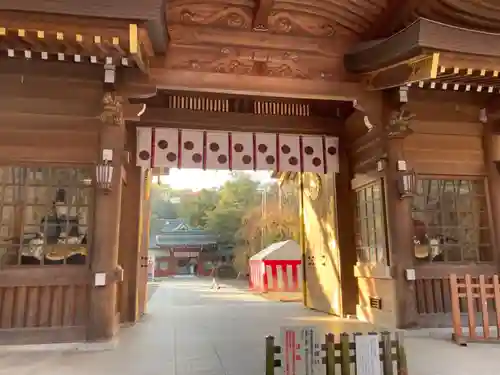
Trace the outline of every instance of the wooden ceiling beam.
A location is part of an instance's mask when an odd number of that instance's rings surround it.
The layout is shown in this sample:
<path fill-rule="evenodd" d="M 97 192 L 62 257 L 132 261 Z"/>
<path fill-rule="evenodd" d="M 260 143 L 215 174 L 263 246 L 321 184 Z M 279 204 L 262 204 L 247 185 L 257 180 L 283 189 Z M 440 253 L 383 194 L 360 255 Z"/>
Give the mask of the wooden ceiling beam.
<path fill-rule="evenodd" d="M 364 94 L 365 89 L 361 83 L 355 82 L 297 79 L 277 77 L 244 75 L 220 73 L 208 73 L 152 67 L 150 71 L 152 80 L 159 89 L 186 91 L 195 91 L 221 93 L 241 95 L 255 95 L 263 97 L 272 97 L 306 99 L 350 101 L 358 99 Z"/>
<path fill-rule="evenodd" d="M 433 0 L 389 0 L 385 9 L 377 18 L 377 20 L 362 36 L 362 40 L 372 40 L 389 37 L 398 28 L 405 26 L 406 21 L 410 18 L 411 14 L 417 9 L 415 8 L 422 6 L 423 4 Z"/>
<path fill-rule="evenodd" d="M 152 126 L 174 128 L 221 130 L 230 130 L 234 131 L 245 129 L 249 131 L 261 132 L 269 132 L 271 128 L 273 132 L 277 132 L 298 134 L 319 134 L 338 135 L 343 126 L 343 121 L 329 118 L 309 117 L 305 116 L 301 117 L 273 115 L 256 115 L 252 113 L 217 112 L 199 111 L 195 111 L 180 109 L 160 108 L 148 106 L 140 121 L 140 126 Z M 255 121 L 258 117 L 259 121 Z"/>

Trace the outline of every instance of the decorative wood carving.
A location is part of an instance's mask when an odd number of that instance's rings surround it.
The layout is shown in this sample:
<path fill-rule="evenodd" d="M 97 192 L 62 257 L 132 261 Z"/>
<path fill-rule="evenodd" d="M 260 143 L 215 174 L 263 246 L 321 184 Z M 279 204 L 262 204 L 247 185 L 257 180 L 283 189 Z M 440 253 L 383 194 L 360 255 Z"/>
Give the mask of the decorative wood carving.
<path fill-rule="evenodd" d="M 103 97 L 102 102 L 103 106 L 103 110 L 100 116 L 101 121 L 106 124 L 111 125 L 116 125 L 120 126 L 124 125 L 123 104 L 124 101 L 122 97 L 113 92 L 106 92 Z"/>
<path fill-rule="evenodd" d="M 336 33 L 336 24 L 331 20 L 322 17 L 312 16 L 308 14 L 300 13 L 296 14 L 291 12 L 281 11 L 279 12 L 273 12 L 269 18 L 269 30 L 276 33 L 300 36 L 319 37 L 333 37 Z"/>
<path fill-rule="evenodd" d="M 250 30 L 252 26 L 253 16 L 253 10 L 251 6 L 243 7 L 237 7 L 222 3 L 196 4 L 190 4 L 188 7 L 181 2 L 177 7 L 174 2 L 167 11 L 167 22 L 169 25 L 174 24 L 195 25 L 212 26 L 222 28 L 239 29 Z"/>
<path fill-rule="evenodd" d="M 269 21 L 269 17 L 274 4 L 274 0 L 256 0 L 256 8 L 254 17 L 253 22 L 253 31 L 268 31 Z"/>
<path fill-rule="evenodd" d="M 401 87 L 386 91 L 386 104 L 388 105 L 391 112 L 385 126 L 385 130 L 387 138 L 404 138 L 413 132 L 410 126 L 410 122 L 416 116 L 406 108 L 409 100 L 409 90 L 407 86 L 401 86 Z"/>
<path fill-rule="evenodd" d="M 304 52 L 313 57 L 319 56 L 334 59 L 343 60 L 343 51 L 345 51 L 353 44 L 348 39 L 339 37 L 333 38 L 322 38 L 300 37 L 289 35 L 282 35 L 267 33 L 260 33 L 250 32 L 243 30 L 234 30 L 230 31 L 209 27 L 193 27 L 182 25 L 170 25 L 168 29 L 171 48 L 181 45 L 193 45 L 205 48 L 208 46 L 230 47 L 264 49 L 274 49 L 300 51 Z M 177 50 L 176 53 L 181 53 L 181 50 Z"/>
<path fill-rule="evenodd" d="M 189 6 L 172 4 L 167 11 L 167 24 L 172 25 L 208 26 L 220 28 L 245 30 L 268 31 L 278 34 L 285 34 L 310 37 L 325 37 L 329 38 L 335 35 L 338 26 L 334 20 L 311 12 L 304 12 L 304 8 L 291 11 L 287 10 L 273 10 L 274 0 L 256 0 L 257 7 L 241 6 L 220 3 L 206 4 L 194 4 Z"/>
<path fill-rule="evenodd" d="M 245 76 L 274 77 L 316 81 L 341 81 L 346 78 L 343 63 L 344 52 L 353 44 L 352 36 L 353 30 L 363 29 L 360 25 L 364 20 L 375 16 L 362 11 L 361 6 L 353 4 L 339 6 L 336 2 L 325 4 L 324 11 L 318 12 L 318 9 L 307 4 L 282 3 L 278 0 L 243 0 L 238 3 L 226 3 L 222 0 L 206 3 L 187 3 L 187 0 L 172 0 L 167 4 L 166 15 L 170 40 L 169 50 L 161 65 L 166 69 Z M 352 21 L 355 14 L 362 15 L 363 21 Z M 338 13 L 346 17 L 346 22 L 338 22 Z M 254 31 L 269 31 L 262 34 Z"/>
<path fill-rule="evenodd" d="M 301 52 L 270 49 L 261 49 L 241 47 L 180 47 L 173 47 L 166 61 L 165 68 L 241 75 L 263 76 L 306 79 L 329 80 L 338 80 L 341 75 L 342 60 L 334 60 L 317 56 L 311 56 Z"/>
<path fill-rule="evenodd" d="M 413 132 L 410 126 L 411 119 L 415 118 L 415 114 L 413 114 L 402 107 L 392 112 L 391 113 L 389 121 L 386 127 L 386 133 L 389 138 L 403 138 L 409 135 Z"/>

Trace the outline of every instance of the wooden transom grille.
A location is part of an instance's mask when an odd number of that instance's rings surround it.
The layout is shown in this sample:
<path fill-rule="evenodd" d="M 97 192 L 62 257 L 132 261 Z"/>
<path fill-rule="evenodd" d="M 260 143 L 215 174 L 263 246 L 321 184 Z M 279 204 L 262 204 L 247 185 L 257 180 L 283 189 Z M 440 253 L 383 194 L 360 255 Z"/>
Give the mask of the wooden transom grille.
<path fill-rule="evenodd" d="M 168 97 L 168 107 L 174 109 L 185 109 L 198 111 L 215 112 L 229 112 L 229 99 L 212 98 L 199 96 L 188 96 L 174 95 Z"/>
<path fill-rule="evenodd" d="M 500 86 L 499 71 L 493 70 L 469 68 L 450 67 L 440 66 L 438 69 L 438 73 L 435 79 L 409 83 L 408 86 L 412 87 L 469 92 L 500 93 Z"/>
<path fill-rule="evenodd" d="M 137 165 L 144 168 L 187 168 L 225 170 L 268 170 L 288 172 L 298 172 L 331 173 L 338 172 L 338 138 L 328 136 L 266 133 L 212 131 L 163 128 L 150 128 L 142 127 L 137 129 L 137 152 L 136 157 Z"/>
<path fill-rule="evenodd" d="M 259 101 L 254 101 L 254 113 L 261 115 L 270 115 L 293 116 L 310 116 L 310 108 L 309 104 L 305 103 L 288 103 L 272 101 Z"/>
<path fill-rule="evenodd" d="M 168 97 L 168 107 L 174 109 L 185 109 L 198 111 L 215 112 L 230 112 L 235 111 L 234 99 L 208 97 L 189 95 L 172 95 Z M 299 103 L 275 101 L 252 100 L 248 101 L 251 105 L 249 112 L 260 115 L 297 116 L 295 117 L 310 116 L 310 104 L 306 103 Z"/>

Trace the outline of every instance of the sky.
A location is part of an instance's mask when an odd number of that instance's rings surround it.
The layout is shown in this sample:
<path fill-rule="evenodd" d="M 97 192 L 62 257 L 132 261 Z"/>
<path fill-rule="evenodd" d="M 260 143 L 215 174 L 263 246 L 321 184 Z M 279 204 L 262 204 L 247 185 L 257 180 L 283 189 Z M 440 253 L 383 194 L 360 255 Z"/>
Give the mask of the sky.
<path fill-rule="evenodd" d="M 226 170 L 206 170 L 206 171 L 195 169 L 171 169 L 169 175 L 165 176 L 161 176 L 161 183 L 170 186 L 175 189 L 188 189 L 196 191 L 197 190 L 215 188 L 222 186 L 227 181 L 231 178 L 231 172 Z M 271 172 L 267 171 L 250 171 L 247 172 L 253 179 L 264 183 L 272 180 L 270 177 Z"/>

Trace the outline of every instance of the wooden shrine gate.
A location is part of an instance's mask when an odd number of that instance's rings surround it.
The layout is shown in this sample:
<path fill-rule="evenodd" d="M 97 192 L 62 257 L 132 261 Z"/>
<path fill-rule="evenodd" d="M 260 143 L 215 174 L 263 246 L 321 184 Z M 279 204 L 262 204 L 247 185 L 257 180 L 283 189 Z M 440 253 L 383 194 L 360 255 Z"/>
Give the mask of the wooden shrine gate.
<path fill-rule="evenodd" d="M 339 142 L 337 137 L 314 135 L 305 135 L 274 133 L 213 131 L 161 128 L 138 127 L 137 132 L 137 165 L 144 168 L 164 167 L 173 168 L 190 168 L 228 170 L 265 170 L 299 172 L 308 172 L 325 174 L 338 172 L 339 168 L 338 151 Z"/>

